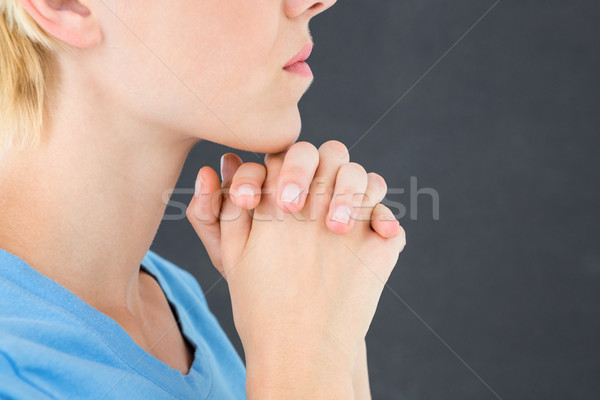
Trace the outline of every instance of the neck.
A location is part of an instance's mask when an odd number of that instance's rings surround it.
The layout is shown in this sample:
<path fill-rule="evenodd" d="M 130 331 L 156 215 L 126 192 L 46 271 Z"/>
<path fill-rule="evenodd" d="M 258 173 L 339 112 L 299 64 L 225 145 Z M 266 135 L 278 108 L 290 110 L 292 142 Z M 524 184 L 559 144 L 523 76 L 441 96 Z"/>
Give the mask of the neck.
<path fill-rule="evenodd" d="M 92 88 L 83 95 L 79 85 L 65 85 L 53 104 L 53 119 L 44 132 L 42 146 L 24 151 L 10 150 L 0 156 L 0 247 L 20 257 L 36 270 L 61 284 L 94 306 L 127 308 L 135 314 L 139 300 L 138 282 L 140 262 L 151 245 L 166 208 L 169 190 L 174 188 L 188 153 L 199 140 L 160 130 L 129 117 L 119 115 L 119 111 L 109 108 Z"/>

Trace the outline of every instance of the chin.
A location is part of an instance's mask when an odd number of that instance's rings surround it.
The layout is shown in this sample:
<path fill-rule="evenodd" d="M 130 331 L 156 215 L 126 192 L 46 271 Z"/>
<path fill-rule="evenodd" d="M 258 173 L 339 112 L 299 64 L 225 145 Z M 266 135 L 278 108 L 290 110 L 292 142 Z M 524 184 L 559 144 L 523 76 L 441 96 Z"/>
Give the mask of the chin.
<path fill-rule="evenodd" d="M 253 150 L 260 153 L 277 153 L 285 151 L 297 141 L 301 132 L 296 132 L 295 134 L 286 136 L 287 135 L 280 135 L 273 138 L 273 140 L 268 143 L 262 144 L 259 149 Z"/>
<path fill-rule="evenodd" d="M 279 114 L 279 118 L 261 118 L 246 124 L 245 129 L 240 129 L 237 131 L 245 133 L 235 138 L 234 143 L 222 143 L 228 146 L 244 151 L 260 153 L 278 153 L 286 150 L 299 139 L 301 128 L 301 119 L 297 106 L 294 111 L 286 113 L 289 115 Z"/>

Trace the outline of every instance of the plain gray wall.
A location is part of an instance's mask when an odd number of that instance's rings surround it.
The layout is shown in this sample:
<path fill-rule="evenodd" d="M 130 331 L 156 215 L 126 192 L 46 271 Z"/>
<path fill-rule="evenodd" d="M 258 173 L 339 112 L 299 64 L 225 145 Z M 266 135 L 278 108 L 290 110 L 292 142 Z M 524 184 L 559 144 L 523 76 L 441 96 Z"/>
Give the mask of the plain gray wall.
<path fill-rule="evenodd" d="M 600 257 L 598 227 L 599 181 L 598 151 L 600 7 L 596 1 L 502 0 L 476 26 L 472 26 L 496 1 L 388 0 L 340 0 L 332 9 L 314 19 L 310 25 L 316 45 L 310 60 L 316 78 L 300 104 L 304 124 L 300 138 L 317 145 L 336 138 L 350 147 L 396 102 L 396 106 L 350 151 L 351 159 L 384 176 L 390 188 L 405 188 L 405 194 L 389 194 L 386 200 L 410 204 L 410 178 L 416 179 L 419 188 L 434 188 L 439 195 L 439 220 L 434 219 L 431 196 L 419 196 L 417 218 L 399 218 L 407 233 L 407 245 L 388 283 L 367 338 L 372 391 L 374 399 L 600 399 L 600 289 Z M 206 291 L 220 278 L 187 220 L 164 220 L 151 249 L 192 272 Z M 172 200 L 188 204 L 197 170 L 205 164 L 217 169 L 220 156 L 231 149 L 202 142 L 190 154 L 177 188 L 188 192 L 173 195 Z M 221 281 L 207 293 L 207 302 L 240 352 L 241 347 L 233 325 L 226 281 Z M 254 154 L 236 151 L 246 161 L 256 161 Z M 169 206 L 166 214 L 177 215 L 181 210 Z"/>

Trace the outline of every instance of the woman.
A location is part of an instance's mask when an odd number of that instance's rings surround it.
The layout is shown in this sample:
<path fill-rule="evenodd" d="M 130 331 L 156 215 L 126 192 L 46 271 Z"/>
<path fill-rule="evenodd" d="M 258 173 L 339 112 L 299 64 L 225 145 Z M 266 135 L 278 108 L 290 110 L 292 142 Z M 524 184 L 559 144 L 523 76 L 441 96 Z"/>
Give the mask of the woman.
<path fill-rule="evenodd" d="M 318 148 L 306 142 L 295 142 L 301 129 L 297 103 L 313 78 L 306 63 L 312 44 L 308 26 L 310 19 L 333 5 L 335 0 L 222 0 L 152 2 L 133 0 L 0 0 L 1 129 L 0 191 L 0 397 L 20 399 L 82 398 L 157 399 L 369 398 L 364 338 L 385 282 L 404 245 L 404 233 L 389 209 L 379 203 L 387 190 L 384 179 L 349 161 L 346 147 L 338 141 L 328 141 Z M 247 151 L 267 153 L 264 166 L 227 153 L 221 160 L 221 178 L 208 166 L 199 170 L 195 194 L 186 214 L 230 288 L 235 323 L 244 347 L 245 367 L 207 306 L 200 287 L 191 275 L 149 249 L 166 207 L 163 194 L 174 187 L 190 149 L 204 139 Z"/>

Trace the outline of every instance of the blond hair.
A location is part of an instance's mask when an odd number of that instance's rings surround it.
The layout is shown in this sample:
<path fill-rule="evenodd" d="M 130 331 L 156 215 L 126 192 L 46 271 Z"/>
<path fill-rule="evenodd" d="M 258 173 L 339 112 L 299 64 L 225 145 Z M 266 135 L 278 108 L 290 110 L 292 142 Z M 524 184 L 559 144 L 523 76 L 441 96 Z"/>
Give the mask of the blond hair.
<path fill-rule="evenodd" d="M 30 16 L 18 0 L 0 0 L 0 151 L 13 147 L 23 148 L 38 145 L 41 139 L 47 96 L 47 86 L 48 82 L 47 65 L 51 55 L 51 51 L 59 46 L 64 48 L 64 43 L 47 34 Z"/>

